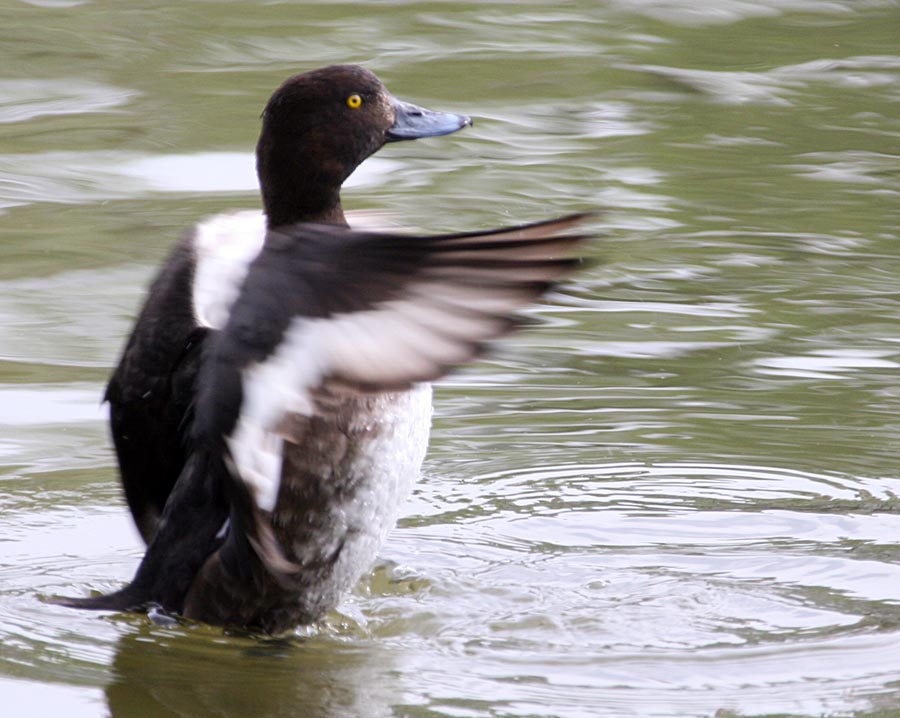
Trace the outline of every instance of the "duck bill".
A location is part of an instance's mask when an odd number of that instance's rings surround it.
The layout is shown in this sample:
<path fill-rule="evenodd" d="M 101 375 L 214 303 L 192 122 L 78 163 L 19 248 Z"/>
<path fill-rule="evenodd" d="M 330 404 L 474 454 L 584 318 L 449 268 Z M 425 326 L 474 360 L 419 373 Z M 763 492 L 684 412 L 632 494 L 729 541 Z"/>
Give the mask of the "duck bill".
<path fill-rule="evenodd" d="M 421 138 L 439 136 L 450 134 L 473 124 L 469 117 L 450 113 L 430 110 L 392 98 L 392 103 L 395 113 L 395 122 L 386 133 L 386 140 L 390 142 L 410 140 Z"/>

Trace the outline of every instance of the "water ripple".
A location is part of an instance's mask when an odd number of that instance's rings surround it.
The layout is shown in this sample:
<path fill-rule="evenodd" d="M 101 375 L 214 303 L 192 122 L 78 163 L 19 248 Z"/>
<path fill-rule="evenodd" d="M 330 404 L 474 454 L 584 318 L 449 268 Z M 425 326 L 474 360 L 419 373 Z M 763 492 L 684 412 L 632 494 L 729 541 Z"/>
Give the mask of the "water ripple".
<path fill-rule="evenodd" d="M 631 69 L 657 76 L 726 104 L 762 103 L 777 106 L 790 106 L 796 93 L 807 90 L 810 84 L 820 83 L 835 87 L 856 90 L 874 88 L 886 89 L 889 97 L 896 97 L 897 73 L 900 69 L 900 58 L 892 56 L 865 56 L 839 59 L 824 58 L 798 64 L 779 67 L 763 72 L 712 70 L 646 65 L 634 66 L 622 65 L 623 69 Z"/>
<path fill-rule="evenodd" d="M 755 710 L 781 712 L 848 709 L 847 689 L 864 696 L 900 670 L 897 660 L 884 664 L 884 652 L 895 643 L 900 607 L 894 590 L 900 578 L 900 566 L 886 561 L 900 529 L 900 479 L 864 478 L 763 466 L 701 462 L 618 462 L 602 464 L 565 464 L 485 473 L 454 487 L 427 483 L 415 498 L 414 510 L 422 519 L 407 521 L 390 542 L 392 556 L 430 569 L 429 604 L 447 618 L 440 633 L 423 641 L 454 646 L 477 659 L 486 687 L 508 676 L 531 676 L 536 702 L 544 686 L 568 686 L 577 693 L 569 710 L 588 704 L 617 716 L 670 716 L 674 705 L 686 715 L 702 708 L 753 705 Z M 467 628 L 470 615 L 477 610 L 488 631 L 476 638 Z M 572 644 L 590 648 L 576 655 L 569 654 Z M 569 715 L 552 692 L 558 714 Z M 388 616 L 399 607 L 382 606 Z"/>
<path fill-rule="evenodd" d="M 17 123 L 26 122 L 44 116 L 68 115 L 88 113 L 107 112 L 126 105 L 138 96 L 137 92 L 80 79 L 68 78 L 49 80 L 27 79 L 0 79 L 0 123 Z"/>
<path fill-rule="evenodd" d="M 108 151 L 82 152 L 72 151 L 0 156 L 0 200 L 9 203 L 51 202 L 58 203 L 82 203 L 102 200 L 141 197 L 153 192 L 187 193 L 216 192 L 257 193 L 257 184 L 254 156 L 250 153 L 224 152 L 202 152 L 193 154 L 155 155 Z M 351 176 L 345 186 L 350 187 L 381 183 L 389 173 L 396 171 L 401 165 L 396 161 L 372 157 Z"/>
<path fill-rule="evenodd" d="M 642 14 L 648 17 L 668 23 L 692 27 L 697 26 L 721 25 L 737 23 L 751 18 L 774 17 L 789 13 L 804 13 L 827 16 L 845 16 L 857 10 L 862 3 L 869 8 L 890 6 L 890 0 L 877 0 L 864 3 L 840 0 L 718 0 L 714 3 L 699 4 L 690 0 L 615 0 L 614 4 L 624 11 Z"/>

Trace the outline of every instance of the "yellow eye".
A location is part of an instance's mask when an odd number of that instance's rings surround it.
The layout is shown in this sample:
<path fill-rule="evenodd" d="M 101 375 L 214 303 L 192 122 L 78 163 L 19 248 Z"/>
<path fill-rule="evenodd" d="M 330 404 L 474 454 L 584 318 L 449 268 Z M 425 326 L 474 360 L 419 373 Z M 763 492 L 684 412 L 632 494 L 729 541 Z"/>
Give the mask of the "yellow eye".
<path fill-rule="evenodd" d="M 346 102 L 348 107 L 352 109 L 356 109 L 360 107 L 363 103 L 362 97 L 358 94 L 353 94 L 348 97 Z"/>

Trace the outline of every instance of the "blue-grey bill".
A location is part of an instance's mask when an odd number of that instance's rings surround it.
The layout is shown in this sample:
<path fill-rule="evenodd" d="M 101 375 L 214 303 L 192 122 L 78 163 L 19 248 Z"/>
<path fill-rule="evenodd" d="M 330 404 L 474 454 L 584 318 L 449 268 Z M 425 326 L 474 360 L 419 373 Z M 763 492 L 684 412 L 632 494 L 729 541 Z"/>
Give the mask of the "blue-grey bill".
<path fill-rule="evenodd" d="M 430 110 L 408 103 L 393 99 L 393 105 L 395 112 L 395 121 L 392 127 L 386 132 L 387 142 L 408 140 L 445 135 L 453 133 L 473 124 L 469 117 L 457 114 Z"/>

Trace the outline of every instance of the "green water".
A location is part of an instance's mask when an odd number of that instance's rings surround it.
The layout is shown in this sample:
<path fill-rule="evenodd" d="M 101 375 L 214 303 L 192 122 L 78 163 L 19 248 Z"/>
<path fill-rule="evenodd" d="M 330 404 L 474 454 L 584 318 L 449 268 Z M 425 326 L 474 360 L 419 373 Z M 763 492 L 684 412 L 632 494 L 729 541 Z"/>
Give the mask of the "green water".
<path fill-rule="evenodd" d="M 651 0 L 448 3 L 7 0 L 0 8 L 0 375 L 0 690 L 3 716 L 230 716 L 589 717 L 897 716 L 900 711 L 900 474 L 897 467 L 900 403 L 900 4 L 890 0 Z M 475 229 L 600 208 L 592 266 L 530 313 L 544 324 L 500 344 L 492 357 L 441 382 L 426 473 L 372 573 L 326 622 L 289 640 L 265 641 L 197 626 L 160 627 L 141 616 L 85 614 L 47 605 L 40 596 L 114 589 L 130 577 L 142 551 L 119 493 L 100 397 L 153 269 L 189 225 L 214 211 L 258 206 L 251 154 L 267 94 L 289 74 L 336 62 L 363 62 L 402 99 L 474 116 L 476 126 L 454 136 L 387 147 L 362 167 L 344 194 L 347 208 L 382 211 L 401 224 L 433 231 Z"/>

